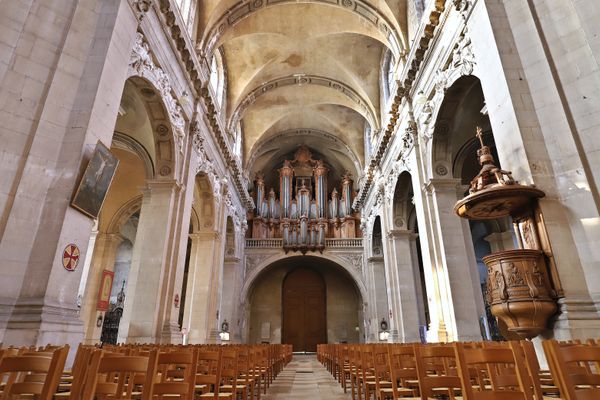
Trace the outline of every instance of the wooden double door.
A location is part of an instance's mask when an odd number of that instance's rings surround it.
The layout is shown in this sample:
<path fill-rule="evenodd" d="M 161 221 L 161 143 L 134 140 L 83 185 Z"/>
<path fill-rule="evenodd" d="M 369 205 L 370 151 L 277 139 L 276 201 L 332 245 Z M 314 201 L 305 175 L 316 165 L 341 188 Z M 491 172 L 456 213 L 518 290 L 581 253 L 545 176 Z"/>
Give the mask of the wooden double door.
<path fill-rule="evenodd" d="M 315 270 L 309 268 L 299 267 L 288 273 L 283 282 L 283 322 L 282 343 L 293 345 L 293 351 L 300 351 L 315 352 L 318 344 L 327 343 L 326 316 L 326 287 L 322 276 Z"/>

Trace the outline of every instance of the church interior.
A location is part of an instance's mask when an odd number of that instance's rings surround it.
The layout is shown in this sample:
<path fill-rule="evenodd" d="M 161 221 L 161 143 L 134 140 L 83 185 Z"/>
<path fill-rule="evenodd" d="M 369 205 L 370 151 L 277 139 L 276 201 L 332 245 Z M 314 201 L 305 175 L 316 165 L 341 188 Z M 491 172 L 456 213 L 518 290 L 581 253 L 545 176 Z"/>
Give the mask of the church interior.
<path fill-rule="evenodd" d="M 600 399 L 600 31 L 600 3 L 591 0 L 0 0 L 0 399 L 261 399 L 528 399 Z"/>

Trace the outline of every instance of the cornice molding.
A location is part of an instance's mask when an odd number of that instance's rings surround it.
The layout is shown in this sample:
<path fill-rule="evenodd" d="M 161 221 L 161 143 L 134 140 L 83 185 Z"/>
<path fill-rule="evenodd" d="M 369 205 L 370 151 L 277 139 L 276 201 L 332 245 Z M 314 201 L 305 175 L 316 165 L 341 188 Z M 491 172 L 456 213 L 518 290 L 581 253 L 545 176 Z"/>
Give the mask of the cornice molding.
<path fill-rule="evenodd" d="M 362 208 L 363 204 L 370 192 L 374 182 L 374 174 L 388 150 L 394 131 L 398 128 L 400 114 L 399 113 L 400 106 L 405 98 L 409 97 L 415 79 L 421 67 L 430 43 L 434 36 L 436 29 L 440 22 L 440 17 L 445 8 L 445 0 L 435 0 L 433 9 L 429 14 L 429 22 L 423 24 L 415 40 L 415 44 L 407 58 L 406 64 L 398 83 L 395 96 L 390 111 L 391 117 L 387 127 L 385 127 L 370 159 L 366 168 L 364 183 L 354 200 L 353 205 L 354 210 L 358 210 Z"/>

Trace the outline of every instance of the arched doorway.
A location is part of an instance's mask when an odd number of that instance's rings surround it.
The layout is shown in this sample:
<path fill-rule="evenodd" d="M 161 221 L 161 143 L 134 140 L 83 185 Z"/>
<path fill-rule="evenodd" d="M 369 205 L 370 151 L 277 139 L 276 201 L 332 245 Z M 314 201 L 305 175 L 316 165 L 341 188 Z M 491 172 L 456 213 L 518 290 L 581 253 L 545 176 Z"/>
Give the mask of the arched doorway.
<path fill-rule="evenodd" d="M 365 324 L 364 313 L 367 300 L 363 296 L 366 291 L 360 289 L 360 284 L 347 269 L 337 262 L 322 257 L 310 256 L 292 256 L 276 260 L 261 268 L 259 273 L 248 278 L 242 290 L 241 298 L 245 304 L 244 317 L 241 323 L 242 329 L 242 341 L 249 343 L 285 343 L 287 339 L 283 337 L 284 325 L 284 281 L 292 282 L 294 275 L 287 276 L 298 269 L 309 268 L 319 274 L 324 284 L 326 332 L 320 343 L 358 343 L 364 341 Z"/>
<path fill-rule="evenodd" d="M 326 314 L 326 287 L 322 275 L 312 268 L 304 267 L 299 267 L 288 273 L 284 279 L 282 292 L 283 296 L 283 319 L 282 342 L 286 344 L 293 344 L 293 351 L 300 351 L 315 352 L 317 344 L 327 343 Z"/>

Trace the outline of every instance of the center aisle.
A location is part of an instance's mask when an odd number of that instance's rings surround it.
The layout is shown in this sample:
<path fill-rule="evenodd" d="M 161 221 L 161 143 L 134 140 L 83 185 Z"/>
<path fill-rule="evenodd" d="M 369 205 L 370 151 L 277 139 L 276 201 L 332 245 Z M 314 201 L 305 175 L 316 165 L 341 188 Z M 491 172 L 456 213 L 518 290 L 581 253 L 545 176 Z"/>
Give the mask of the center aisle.
<path fill-rule="evenodd" d="M 344 400 L 351 399 L 351 393 L 344 394 L 343 390 L 340 385 L 317 360 L 315 355 L 294 355 L 293 360 L 287 365 L 267 391 L 267 396 L 260 396 L 266 400 L 295 399 L 311 399 Z"/>

